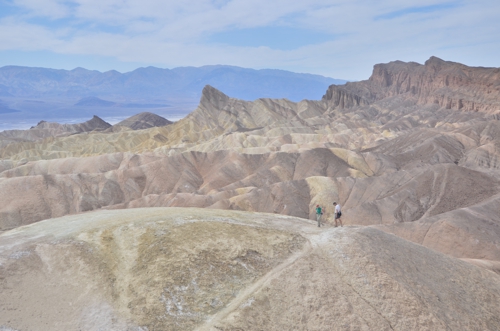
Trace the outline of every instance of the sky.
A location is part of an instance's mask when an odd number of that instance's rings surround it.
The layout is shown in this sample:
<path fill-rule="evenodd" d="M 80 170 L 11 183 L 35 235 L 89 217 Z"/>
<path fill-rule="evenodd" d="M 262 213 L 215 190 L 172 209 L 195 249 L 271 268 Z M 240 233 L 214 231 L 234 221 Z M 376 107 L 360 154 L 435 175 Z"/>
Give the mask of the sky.
<path fill-rule="evenodd" d="M 15 65 L 72 70 L 77 67 L 102 71 L 114 70 L 125 72 L 141 67 L 152 66 L 167 68 L 221 64 L 258 69 L 269 68 L 316 74 L 345 80 L 362 80 L 369 78 L 374 64 L 398 60 L 422 63 L 432 56 L 472 66 L 500 67 L 500 0 L 454 0 L 450 1 L 428 0 L 303 0 L 299 1 L 281 0 L 62 0 L 0 0 L 0 66 Z"/>

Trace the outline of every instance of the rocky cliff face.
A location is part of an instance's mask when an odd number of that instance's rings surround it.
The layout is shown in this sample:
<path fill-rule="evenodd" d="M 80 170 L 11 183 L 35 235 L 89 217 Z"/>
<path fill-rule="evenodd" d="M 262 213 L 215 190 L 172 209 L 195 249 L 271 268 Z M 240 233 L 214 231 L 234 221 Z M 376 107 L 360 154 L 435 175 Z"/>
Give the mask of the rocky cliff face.
<path fill-rule="evenodd" d="M 328 89 L 322 100 L 326 102 L 329 108 L 337 108 L 341 109 L 348 108 L 352 108 L 358 106 L 364 106 L 369 105 L 369 102 L 362 97 L 353 93 L 349 92 L 345 87 L 335 85 L 331 85 Z"/>
<path fill-rule="evenodd" d="M 442 60 L 436 57 L 432 57 L 423 64 L 411 63 L 405 63 L 400 61 L 375 65 L 372 76 L 364 82 L 348 84 L 349 88 L 372 101 L 389 97 L 400 96 L 413 101 L 419 105 L 437 105 L 441 108 L 465 111 L 479 111 L 487 113 L 495 113 L 500 111 L 500 69 L 494 68 L 469 67 L 462 64 Z"/>

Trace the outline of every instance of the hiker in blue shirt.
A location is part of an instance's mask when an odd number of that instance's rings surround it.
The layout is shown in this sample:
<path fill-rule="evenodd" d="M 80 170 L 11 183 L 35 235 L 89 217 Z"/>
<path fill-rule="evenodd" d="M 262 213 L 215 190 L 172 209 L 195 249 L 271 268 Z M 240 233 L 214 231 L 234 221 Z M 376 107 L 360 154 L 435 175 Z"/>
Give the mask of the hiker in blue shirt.
<path fill-rule="evenodd" d="M 318 204 L 316 207 L 316 218 L 318 223 L 318 227 L 320 227 L 320 223 L 321 215 L 323 214 L 322 209 Z"/>

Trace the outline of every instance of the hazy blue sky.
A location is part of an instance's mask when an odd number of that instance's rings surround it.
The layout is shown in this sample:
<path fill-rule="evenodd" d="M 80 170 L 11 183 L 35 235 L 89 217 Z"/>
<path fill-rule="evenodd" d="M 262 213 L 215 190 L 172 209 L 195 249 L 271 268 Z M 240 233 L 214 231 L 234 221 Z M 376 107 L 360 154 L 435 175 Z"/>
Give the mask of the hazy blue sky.
<path fill-rule="evenodd" d="M 78 67 L 103 71 L 114 69 L 123 72 L 150 65 L 165 68 L 222 64 L 253 68 L 274 68 L 300 72 L 314 73 L 341 79 L 358 80 L 368 78 L 374 64 L 397 60 L 423 62 L 432 55 L 473 66 L 500 67 L 500 0 L 471 0 L 449 1 L 425 0 L 303 0 L 299 1 L 281 0 L 74 0 L 0 0 L 0 65 L 19 65 L 71 69 Z"/>

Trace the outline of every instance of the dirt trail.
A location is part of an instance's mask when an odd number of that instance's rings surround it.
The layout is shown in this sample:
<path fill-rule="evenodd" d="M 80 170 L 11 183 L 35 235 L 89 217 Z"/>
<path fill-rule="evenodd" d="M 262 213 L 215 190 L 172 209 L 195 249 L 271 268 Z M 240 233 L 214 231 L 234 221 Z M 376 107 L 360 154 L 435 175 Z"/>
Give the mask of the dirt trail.
<path fill-rule="evenodd" d="M 335 230 L 335 228 L 330 226 L 325 226 L 319 229 L 315 226 L 312 226 L 308 224 L 302 224 L 300 225 L 296 225 L 294 230 L 307 239 L 302 250 L 293 254 L 282 263 L 271 270 L 266 274 L 248 287 L 240 292 L 226 307 L 213 316 L 202 325 L 198 327 L 195 331 L 203 331 L 218 330 L 215 325 L 229 316 L 233 312 L 239 308 L 244 304 L 252 301 L 252 294 L 256 293 L 282 274 L 285 270 L 294 265 L 295 262 L 305 255 L 309 254 L 313 249 L 319 246 L 323 238 L 327 237 L 330 232 Z"/>

